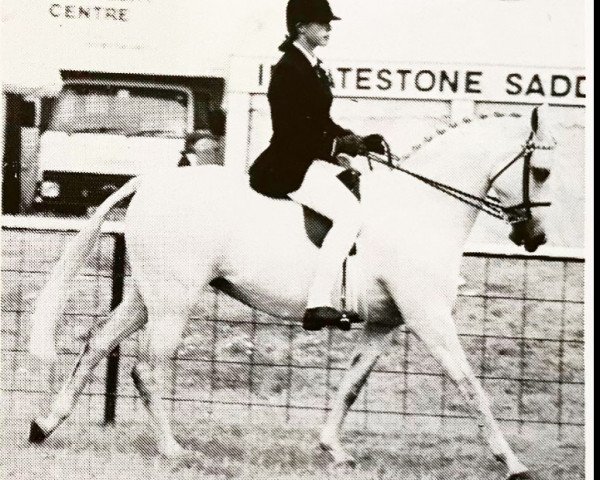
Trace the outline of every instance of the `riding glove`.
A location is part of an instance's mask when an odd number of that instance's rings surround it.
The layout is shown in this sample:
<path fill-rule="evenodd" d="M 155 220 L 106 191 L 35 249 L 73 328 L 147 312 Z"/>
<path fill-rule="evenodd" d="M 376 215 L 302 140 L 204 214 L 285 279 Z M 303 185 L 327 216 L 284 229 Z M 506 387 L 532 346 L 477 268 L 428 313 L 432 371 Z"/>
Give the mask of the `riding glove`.
<path fill-rule="evenodd" d="M 382 135 L 378 134 L 372 134 L 366 136 L 362 138 L 362 142 L 364 147 L 367 152 L 372 152 L 380 154 L 385 154 L 384 139 Z"/>
<path fill-rule="evenodd" d="M 363 140 L 360 136 L 353 134 L 349 134 L 338 137 L 337 136 L 335 150 L 334 154 L 346 154 L 352 157 L 356 156 L 364 149 Z"/>

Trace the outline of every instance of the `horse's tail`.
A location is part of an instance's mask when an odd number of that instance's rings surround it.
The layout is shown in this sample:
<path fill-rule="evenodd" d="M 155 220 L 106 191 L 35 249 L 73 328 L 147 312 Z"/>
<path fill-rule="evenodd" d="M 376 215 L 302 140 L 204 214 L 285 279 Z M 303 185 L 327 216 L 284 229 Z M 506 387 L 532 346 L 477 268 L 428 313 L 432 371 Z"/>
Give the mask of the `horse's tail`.
<path fill-rule="evenodd" d="M 69 295 L 68 284 L 77 274 L 93 249 L 100 235 L 102 225 L 109 211 L 118 203 L 136 192 L 139 182 L 139 178 L 134 178 L 107 198 L 96 210 L 80 231 L 67 246 L 62 256 L 53 269 L 48 282 L 41 292 L 36 302 L 35 309 L 31 317 L 31 331 L 29 343 L 29 353 L 45 361 L 55 361 L 57 357 L 55 346 L 55 332 L 58 321 L 63 315 Z"/>

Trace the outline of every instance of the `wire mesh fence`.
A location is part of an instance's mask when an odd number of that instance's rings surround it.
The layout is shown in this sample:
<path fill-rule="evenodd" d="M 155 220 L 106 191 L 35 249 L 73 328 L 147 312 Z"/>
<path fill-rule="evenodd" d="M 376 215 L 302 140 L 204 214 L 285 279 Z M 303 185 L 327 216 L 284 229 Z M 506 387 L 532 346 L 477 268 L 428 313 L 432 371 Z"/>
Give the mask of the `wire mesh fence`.
<path fill-rule="evenodd" d="M 454 311 L 462 343 L 472 366 L 494 402 L 493 411 L 500 420 L 519 429 L 531 429 L 561 438 L 565 435 L 583 445 L 584 403 L 583 259 L 574 257 L 534 257 L 472 252 L 465 255 L 462 268 L 463 283 Z M 169 401 L 174 417 L 216 419 L 235 423 L 264 422 L 313 427 L 322 424 L 361 327 L 349 331 L 304 332 L 299 322 L 284 321 L 258 312 L 212 290 L 201 300 L 190 321 L 184 341 L 175 358 Z M 52 230 L 35 230 L 5 227 L 2 257 L 2 388 L 5 399 L 5 414 L 11 418 L 27 420 L 50 398 L 40 377 L 32 368 L 26 352 L 30 315 L 36 297 L 72 233 Z M 377 433 L 398 430 L 407 419 L 419 420 L 437 429 L 452 421 L 474 424 L 457 391 L 413 335 L 405 331 L 399 332 L 391 348 L 381 357 L 348 418 L 348 428 Z M 70 372 L 87 337 L 105 320 L 115 300 L 115 246 L 121 234 L 104 234 L 86 267 L 74 284 L 68 308 L 58 333 L 60 359 L 51 376 L 54 387 Z M 117 368 L 112 367 L 113 383 L 117 385 L 116 421 L 147 421 L 130 376 L 140 348 L 137 334 L 122 343 Z M 105 415 L 107 367 L 103 360 L 79 402 L 71 421 L 97 421 Z M 126 271 L 124 288 L 131 279 Z"/>

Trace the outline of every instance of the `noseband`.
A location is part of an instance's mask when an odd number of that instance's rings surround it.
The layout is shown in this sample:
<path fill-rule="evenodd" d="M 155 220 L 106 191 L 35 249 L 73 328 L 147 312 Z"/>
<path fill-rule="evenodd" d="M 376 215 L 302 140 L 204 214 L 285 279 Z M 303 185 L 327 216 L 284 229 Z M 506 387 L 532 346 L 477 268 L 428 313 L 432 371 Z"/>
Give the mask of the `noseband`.
<path fill-rule="evenodd" d="M 523 158 L 522 191 L 522 201 L 518 204 L 510 206 L 504 206 L 496 199 L 489 197 L 483 198 L 455 188 L 449 185 L 441 183 L 405 169 L 399 166 L 400 159 L 390 151 L 389 145 L 384 139 L 382 143 L 386 152 L 382 155 L 371 152 L 367 154 L 369 165 L 372 171 L 371 160 L 386 165 L 391 169 L 403 172 L 451 196 L 492 216 L 503 220 L 510 224 L 524 223 L 532 218 L 532 208 L 550 206 L 552 202 L 532 202 L 530 196 L 531 156 L 535 150 L 553 150 L 556 145 L 538 145 L 533 140 L 534 133 L 531 132 L 527 141 L 519 153 L 490 178 L 489 187 L 509 168 L 519 160 Z"/>

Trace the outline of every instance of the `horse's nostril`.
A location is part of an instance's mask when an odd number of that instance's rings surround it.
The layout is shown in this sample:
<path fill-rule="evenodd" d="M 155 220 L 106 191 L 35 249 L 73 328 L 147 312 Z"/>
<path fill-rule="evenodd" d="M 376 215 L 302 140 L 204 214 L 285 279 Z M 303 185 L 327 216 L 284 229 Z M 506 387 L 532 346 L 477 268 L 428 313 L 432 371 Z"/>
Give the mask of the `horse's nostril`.
<path fill-rule="evenodd" d="M 546 244 L 547 240 L 547 238 L 545 234 L 543 233 L 542 233 L 535 235 L 532 239 L 532 243 L 538 246 Z"/>

